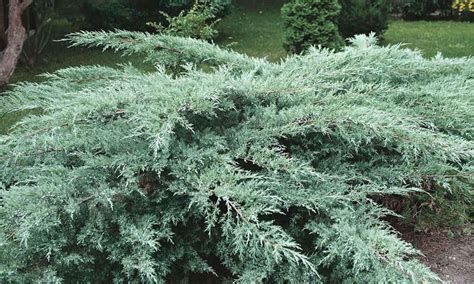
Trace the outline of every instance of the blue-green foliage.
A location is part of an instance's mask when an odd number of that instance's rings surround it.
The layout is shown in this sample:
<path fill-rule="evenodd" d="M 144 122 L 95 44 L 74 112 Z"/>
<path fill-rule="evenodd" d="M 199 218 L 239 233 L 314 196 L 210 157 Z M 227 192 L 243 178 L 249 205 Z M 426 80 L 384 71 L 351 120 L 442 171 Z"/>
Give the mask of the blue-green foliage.
<path fill-rule="evenodd" d="M 128 65 L 116 69 L 97 66 L 69 68 L 46 75 L 46 83 L 21 83 L 1 103 L 3 111 L 42 109 L 41 113 L 24 118 L 9 134 L 0 137 L 0 280 L 22 283 L 45 281 L 84 282 L 176 282 L 182 280 L 300 283 L 337 282 L 357 283 L 435 282 L 438 278 L 412 257 L 418 252 L 399 238 L 381 218 L 391 213 L 373 200 L 394 195 L 407 195 L 422 191 L 428 177 L 435 191 L 472 193 L 474 138 L 474 59 L 424 59 L 419 53 L 395 47 L 376 47 L 373 37 L 358 37 L 341 53 L 312 48 L 303 56 L 293 56 L 277 64 L 231 52 L 201 41 L 167 36 L 117 31 L 113 33 L 78 33 L 69 37 L 76 45 L 103 46 L 121 51 L 138 53 L 158 64 L 157 72 L 143 73 Z M 180 74 L 169 74 L 162 65 L 173 66 L 187 62 Z M 190 63 L 217 66 L 214 71 L 202 72 Z"/>

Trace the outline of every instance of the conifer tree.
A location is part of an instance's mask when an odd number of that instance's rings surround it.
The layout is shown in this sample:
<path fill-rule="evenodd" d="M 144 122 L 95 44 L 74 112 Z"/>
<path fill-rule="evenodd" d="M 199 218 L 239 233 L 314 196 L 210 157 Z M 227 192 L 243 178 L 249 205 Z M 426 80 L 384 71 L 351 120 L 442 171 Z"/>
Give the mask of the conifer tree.
<path fill-rule="evenodd" d="M 328 48 L 339 49 L 344 43 L 338 31 L 338 27 L 335 23 L 340 12 L 341 7 L 337 0 L 291 0 L 282 7 L 282 14 L 285 31 L 285 37 L 284 48 L 291 53 L 300 53 L 305 51 L 312 45 L 320 46 Z"/>
<path fill-rule="evenodd" d="M 436 192 L 472 192 L 474 145 L 473 141 L 474 59 L 424 59 L 418 52 L 393 47 L 377 47 L 373 37 L 359 36 L 342 53 L 312 48 L 304 56 L 293 56 L 278 64 L 224 50 L 200 40 L 134 32 L 116 31 L 112 32 L 80 32 L 69 37 L 73 45 L 100 46 L 128 53 L 137 53 L 157 64 L 156 72 L 144 73 L 127 64 L 119 68 L 91 66 L 67 68 L 45 76 L 45 83 L 20 83 L 2 102 L 2 111 L 38 110 L 18 123 L 9 134 L 0 137 L 0 281 L 5 282 L 143 282 L 227 280 L 249 283 L 294 283 L 345 282 L 352 283 L 437 282 L 438 277 L 416 260 L 417 250 L 401 239 L 383 217 L 393 214 L 375 201 L 383 196 L 421 194 L 428 179 Z M 183 66 L 181 73 L 170 74 L 165 67 Z M 216 68 L 203 73 L 199 68 L 201 62 Z"/>

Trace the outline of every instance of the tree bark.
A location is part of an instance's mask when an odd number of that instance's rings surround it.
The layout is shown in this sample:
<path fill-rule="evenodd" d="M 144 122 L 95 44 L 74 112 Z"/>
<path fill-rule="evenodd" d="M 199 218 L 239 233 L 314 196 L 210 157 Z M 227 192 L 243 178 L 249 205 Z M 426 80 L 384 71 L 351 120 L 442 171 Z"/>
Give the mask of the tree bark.
<path fill-rule="evenodd" d="M 3 50 L 6 46 L 6 41 L 7 43 L 6 36 L 6 31 L 8 24 L 8 5 L 6 4 L 8 0 L 0 0 L 0 48 Z"/>
<path fill-rule="evenodd" d="M 15 69 L 19 58 L 21 54 L 23 45 L 27 37 L 26 30 L 22 22 L 22 15 L 26 8 L 31 4 L 33 0 L 10 0 L 9 3 L 8 25 L 7 34 L 7 45 L 0 63 L 0 86 L 7 84 Z"/>

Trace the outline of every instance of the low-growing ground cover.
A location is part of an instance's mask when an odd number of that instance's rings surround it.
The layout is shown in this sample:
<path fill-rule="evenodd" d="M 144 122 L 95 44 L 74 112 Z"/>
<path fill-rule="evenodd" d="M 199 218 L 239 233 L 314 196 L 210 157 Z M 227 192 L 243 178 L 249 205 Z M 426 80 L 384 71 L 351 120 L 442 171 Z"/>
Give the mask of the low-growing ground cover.
<path fill-rule="evenodd" d="M 465 190 L 458 190 L 460 185 L 472 183 L 472 163 L 470 164 L 469 159 L 473 159 L 469 149 L 465 149 L 468 156 L 463 157 L 466 159 L 456 160 L 450 160 L 450 158 L 442 158 L 440 160 L 447 159 L 449 165 L 445 168 L 426 168 L 427 172 L 434 170 L 439 174 L 439 171 L 449 170 L 443 175 L 439 176 L 428 174 L 421 179 L 418 184 L 413 185 L 427 191 L 432 195 L 423 194 L 411 195 L 417 198 L 398 198 L 398 201 L 402 200 L 405 204 L 405 209 L 409 209 L 407 216 L 413 217 L 419 228 L 423 229 L 436 227 L 439 224 L 446 223 L 446 221 L 451 222 L 451 225 L 462 226 L 464 222 L 472 216 L 472 205 L 468 205 L 473 191 Z M 462 74 L 451 73 L 447 70 L 445 64 L 449 65 L 457 61 L 452 61 L 441 59 L 436 59 L 431 66 L 433 71 L 449 74 L 449 76 L 439 77 L 432 75 L 438 79 L 442 81 L 437 85 L 435 83 L 424 85 L 418 89 L 407 86 L 406 92 L 419 92 L 422 88 L 426 93 L 422 96 L 426 96 L 430 104 L 417 107 L 417 100 L 408 102 L 406 106 L 415 107 L 418 115 L 412 119 L 420 119 L 420 124 L 415 126 L 421 128 L 417 129 L 422 132 L 428 129 L 432 131 L 438 131 L 445 132 L 450 135 L 459 136 L 471 142 L 472 138 L 471 127 L 468 121 L 472 116 L 468 113 L 461 114 L 460 118 L 455 116 L 459 114 L 452 114 L 447 110 L 452 109 L 462 109 L 463 113 L 467 108 L 472 108 L 472 95 L 474 94 L 465 88 L 471 88 L 471 83 L 472 77 L 466 76 L 466 85 L 462 87 L 455 81 L 458 76 L 464 76 L 470 72 L 472 73 L 472 69 L 467 68 L 455 69 Z M 282 48 L 281 35 L 281 23 L 279 19 L 279 4 L 273 5 L 268 9 L 261 5 L 252 5 L 246 2 L 246 5 L 236 8 L 232 14 L 222 22 L 220 26 L 221 30 L 221 36 L 218 41 L 221 46 L 225 46 L 230 43 L 237 42 L 230 48 L 258 57 L 266 57 L 272 62 L 277 62 L 282 58 L 286 56 Z M 385 43 L 397 43 L 401 41 L 412 42 L 415 44 L 409 44 L 408 47 L 418 46 L 423 51 L 423 56 L 430 57 L 437 53 L 437 51 L 444 50 L 445 55 L 452 57 L 467 55 L 471 55 L 473 52 L 469 43 L 472 39 L 471 35 L 473 31 L 470 24 L 464 23 L 440 22 L 433 23 L 421 22 L 406 22 L 396 21 L 391 23 L 391 27 L 385 38 Z M 149 71 L 153 70 L 150 64 L 143 64 L 139 56 L 120 57 L 110 52 L 103 53 L 97 49 L 90 50 L 84 49 L 73 49 L 65 50 L 65 43 L 53 43 L 54 48 L 47 52 L 45 59 L 35 71 L 26 73 L 20 68 L 19 72 L 15 80 L 21 81 L 27 78 L 31 75 L 39 71 L 52 71 L 55 69 L 78 63 L 95 65 L 100 64 L 110 66 L 114 66 L 120 63 L 131 61 L 139 69 L 135 70 L 127 69 L 124 74 L 112 72 L 110 69 L 105 69 L 106 77 L 110 75 L 110 79 L 99 76 L 98 78 L 89 77 L 87 69 L 71 69 L 70 72 L 58 73 L 61 78 L 51 77 L 49 78 L 64 83 L 62 76 L 77 73 L 78 78 L 74 78 L 74 84 L 77 80 L 80 82 L 86 82 L 86 86 L 90 81 L 99 80 L 113 80 L 117 75 L 117 78 L 124 75 L 124 81 L 131 80 L 135 77 L 141 76 L 143 71 Z M 428 254 L 429 258 L 428 262 L 421 258 L 422 262 L 425 262 L 437 272 L 446 280 L 449 280 L 449 275 L 456 273 L 458 278 L 468 282 L 472 277 L 472 273 L 469 273 L 470 269 L 469 263 L 469 257 L 465 257 L 465 253 L 461 252 L 458 254 L 453 254 L 448 250 L 444 250 L 442 255 Z M 22 117 L 27 113 L 33 115 L 44 115 L 39 112 L 31 112 L 27 106 L 27 110 L 21 111 L 12 115 L 2 116 L 0 123 L 0 133 L 6 133 L 7 127 Z M 302 156 L 292 150 L 292 146 L 288 145 L 296 141 L 290 140 L 284 140 L 288 137 L 284 137 L 282 141 L 277 139 L 276 144 L 270 146 L 280 147 L 283 154 L 292 159 L 297 159 Z M 393 48 L 384 50 L 392 55 L 383 55 L 373 62 L 380 63 L 379 60 L 384 60 L 391 56 L 395 56 L 391 59 L 407 60 L 410 55 L 419 62 L 422 65 L 427 63 L 413 54 L 409 53 L 395 52 Z M 34 132 L 33 144 L 44 138 L 46 144 L 52 142 L 47 139 L 58 139 L 58 134 L 61 134 L 63 128 L 68 127 L 69 123 L 56 125 L 53 132 L 48 134 L 46 138 Z M 252 160 L 241 160 L 237 158 L 238 167 L 251 171 L 256 171 L 259 175 L 261 172 L 260 165 L 256 165 L 256 162 Z M 222 209 L 223 205 L 223 199 L 227 204 L 227 210 L 240 215 L 240 208 L 232 208 L 233 200 L 227 196 L 223 198 L 219 199 L 220 197 L 212 195 L 211 200 L 218 198 L 215 203 Z M 154 183 L 148 180 L 143 181 L 142 178 L 148 179 L 150 177 L 141 171 L 137 174 L 139 181 L 138 186 L 148 198 L 150 186 L 147 182 Z M 126 115 L 123 110 L 121 105 L 113 114 L 105 113 L 102 118 L 104 123 L 107 124 L 110 117 L 114 120 L 122 120 Z M 356 105 L 362 102 L 367 103 L 371 106 L 369 101 L 364 101 L 363 95 L 370 91 L 374 92 L 380 95 L 378 87 L 368 90 L 364 88 L 360 90 L 360 97 L 349 102 L 352 104 L 344 105 L 346 107 L 353 107 L 352 103 Z M 407 79 L 405 76 L 417 76 L 420 74 L 414 74 L 413 70 L 403 69 L 397 73 L 394 77 L 397 84 Z M 428 252 L 435 251 L 435 247 L 451 243 L 441 237 L 439 243 L 433 242 L 428 245 L 419 247 Z M 56 151 L 62 152 L 64 150 L 67 155 L 74 156 L 81 152 L 75 147 L 68 149 L 60 149 L 52 148 L 52 154 L 48 158 L 54 157 Z M 363 153 L 359 149 L 354 153 L 350 153 L 352 156 L 350 163 L 358 164 L 358 166 L 363 165 L 365 161 L 358 161 Z M 430 91 L 428 90 L 440 89 L 447 90 L 454 87 L 453 94 L 445 99 L 439 97 L 438 91 Z M 264 61 L 258 61 L 262 69 L 256 69 L 254 75 L 248 80 L 253 80 L 261 75 L 265 66 L 271 66 L 271 64 L 267 65 Z M 231 59 L 228 55 L 224 55 L 218 52 L 207 55 L 211 57 L 218 55 L 216 61 Z M 364 174 L 373 170 L 381 160 L 375 163 L 367 162 Z M 36 92 L 46 85 L 40 86 L 31 86 L 24 89 L 24 95 L 31 91 Z M 384 71 L 376 70 L 375 74 L 366 74 L 368 78 L 376 77 L 383 73 L 392 72 L 393 70 Z M 88 203 L 92 197 L 87 195 L 84 199 L 79 200 L 80 206 L 83 210 L 82 203 Z M 324 271 L 324 277 L 335 279 L 339 277 L 338 273 L 342 273 L 340 270 L 336 274 L 329 276 L 325 273 L 329 271 Z M 276 92 L 282 92 L 285 96 L 287 90 L 276 88 L 279 90 L 270 90 L 269 93 L 271 95 Z M 293 212 L 291 208 L 287 208 L 289 216 L 296 216 L 290 214 L 296 214 L 300 219 L 300 212 Z M 431 108 L 434 101 L 436 105 L 435 115 L 425 108 Z M 76 167 L 76 161 L 74 160 L 67 163 L 66 167 Z M 116 205 L 117 200 L 108 199 L 104 199 L 106 203 Z M 303 242 L 302 249 L 308 249 L 308 244 L 304 242 L 300 237 L 294 237 Z M 67 262 L 77 260 L 79 256 L 75 255 L 65 260 Z M 283 220 L 277 218 L 278 225 L 286 231 L 285 224 L 279 223 Z M 453 257 L 447 263 L 440 259 L 444 255 L 447 257 Z M 294 253 L 292 257 L 303 257 L 298 259 L 304 263 L 305 257 Z M 392 94 L 399 92 L 404 94 L 400 99 L 402 100 L 406 94 L 400 89 L 396 89 Z M 465 94 L 464 101 L 458 99 L 459 92 Z M 342 134 L 347 134 L 354 130 L 351 126 Z M 448 247 L 454 250 L 458 250 L 459 246 L 455 247 L 454 243 Z M 386 155 L 390 157 L 393 153 L 382 151 L 382 155 Z M 196 56 L 189 48 L 185 50 L 194 54 L 189 56 L 191 59 Z M 8 187 L 14 187 L 15 182 L 14 178 L 12 184 L 4 184 Z M 432 151 L 438 151 L 446 145 L 442 147 L 433 147 Z M 419 243 L 419 239 L 409 239 L 410 242 Z M 458 262 L 456 263 L 454 258 L 462 259 L 465 263 Z M 226 278 L 233 278 L 229 275 L 225 273 L 229 271 L 218 270 L 227 275 Z M 389 81 L 388 88 L 393 87 L 394 81 Z M 49 155 L 49 149 L 46 154 L 39 150 L 39 155 Z M 361 75 L 360 79 L 363 81 L 366 79 L 362 73 L 356 75 Z M 340 89 L 342 95 L 346 94 L 348 90 Z M 25 231 L 21 231 L 19 237 L 24 238 Z M 434 212 L 439 212 L 438 217 L 432 218 Z M 186 105 L 182 111 L 188 111 L 190 106 Z M 245 60 L 237 62 L 246 64 L 251 61 Z M 93 72 L 103 70 L 99 68 L 97 69 L 89 69 Z M 113 88 L 119 89 L 125 85 L 121 84 Z M 46 130 L 44 127 L 37 130 L 41 133 Z M 201 75 L 197 74 L 191 73 L 204 80 L 206 77 L 200 77 Z M 247 200 L 246 198 L 245 201 L 241 206 L 245 209 Z M 380 149 L 376 147 L 375 152 L 380 154 Z M 382 203 L 387 200 L 373 199 Z M 187 82 L 195 77 L 185 79 L 183 82 Z M 347 67 L 343 64 L 350 64 L 345 62 L 341 64 L 342 68 Z M 82 131 L 80 126 L 73 131 Z M 344 146 L 351 148 L 350 143 L 355 142 L 351 140 L 348 145 Z M 27 189 L 30 184 L 25 184 L 23 189 Z M 99 195 L 98 202 L 100 203 L 103 197 Z M 87 90 L 81 90 L 81 94 L 86 94 Z M 456 103 L 455 108 L 447 104 Z M 468 247 L 466 252 L 472 251 L 472 247 Z M 434 43 L 450 42 L 447 44 L 434 44 Z M 395 63 L 390 61 L 387 65 L 391 66 Z M 248 83 L 253 85 L 245 80 L 241 82 L 243 84 Z M 364 240 L 365 243 L 369 243 L 373 240 Z M 102 89 L 105 93 L 111 90 L 107 89 Z M 383 253 L 382 256 L 378 255 L 378 257 L 384 258 L 386 257 Z M 416 159 L 416 157 L 407 157 L 407 159 Z M 156 182 L 155 177 L 152 175 L 151 179 Z M 281 277 L 276 274 L 269 277 Z M 462 164 L 461 168 L 453 165 Z M 63 273 L 62 268 L 60 268 L 58 273 Z M 427 114 L 433 116 L 426 119 Z M 107 156 L 108 154 L 104 154 L 98 150 L 100 154 Z M 406 206 L 406 202 L 410 204 L 414 206 Z M 457 32 L 447 32 L 454 29 Z M 383 111 L 388 111 L 389 108 L 384 108 Z M 274 79 L 272 76 L 267 79 L 270 80 Z M 296 97 L 300 90 L 296 90 Z M 334 145 L 335 141 L 331 141 L 331 145 Z M 19 168 L 25 166 L 20 163 Z M 72 200 L 78 196 L 71 196 Z M 64 216 L 61 215 L 61 221 L 63 221 Z M 290 253 L 298 252 L 298 247 L 296 250 Z M 66 210 L 74 210 L 74 208 L 69 208 Z M 462 66 L 461 59 L 458 63 Z M 27 134 L 26 141 L 30 138 Z M 130 40 L 136 40 L 133 36 Z M 400 40 L 397 38 L 403 38 L 406 40 Z M 411 66 L 415 69 L 419 66 Z M 253 86 L 259 86 L 261 82 Z M 227 88 L 223 92 L 227 94 Z M 408 113 L 406 117 L 408 119 L 410 115 Z M 433 118 L 433 124 L 429 123 Z M 334 126 L 328 126 L 330 130 Z M 351 179 L 348 183 L 354 183 Z M 210 64 L 216 63 L 211 60 Z M 93 83 L 91 88 L 96 87 Z M 451 117 L 448 122 L 444 121 Z M 17 131 L 22 132 L 20 127 Z M 309 217 L 304 214 L 303 218 Z M 354 271 L 350 272 L 343 273 L 356 273 Z M 349 120 L 354 119 L 354 117 L 350 117 Z M 422 236 L 421 239 L 426 238 L 426 236 Z M 110 269 L 117 269 L 117 267 L 113 267 Z M 363 277 L 374 277 L 372 275 Z M 291 74 L 286 77 L 290 78 L 292 74 Z M 131 74 L 133 77 L 126 77 Z M 281 104 L 277 103 L 276 108 Z M 131 124 L 137 121 L 130 121 Z M 137 127 L 136 131 L 141 132 Z M 305 149 L 306 152 L 312 149 Z M 434 161 L 435 164 L 441 161 Z M 453 173 L 458 170 L 460 173 Z M 417 222 L 422 219 L 424 222 Z M 215 259 L 209 262 L 214 263 Z M 236 77 L 231 77 L 236 81 Z M 332 82 L 329 78 L 327 82 Z M 111 100 L 115 100 L 114 95 Z M 432 101 L 434 95 L 436 99 Z M 442 128 L 438 128 L 440 123 Z M 97 152 L 93 152 L 92 157 Z M 450 184 L 450 180 L 455 183 Z M 25 219 L 29 216 L 25 214 Z M 36 272 L 31 272 L 32 276 Z M 397 58 L 395 55 L 402 56 Z M 334 72 L 336 75 L 339 70 Z M 361 115 L 357 112 L 356 116 Z M 465 230 L 469 231 L 468 226 Z M 448 102 L 454 100 L 457 102 Z M 19 155 L 21 161 L 21 152 Z M 251 210 L 257 210 L 253 207 Z M 127 261 L 133 261 L 128 258 Z M 440 29 L 439 33 L 435 32 Z M 303 118 L 304 122 L 307 117 Z M 21 227 L 20 230 L 26 229 Z M 11 236 L 9 231 L 8 237 Z M 59 266 L 64 265 L 62 262 Z M 360 280 L 359 277 L 354 279 Z M 400 32 L 392 32 L 397 30 Z M 436 159 L 440 158 L 436 155 Z M 293 236 L 291 231 L 289 234 Z M 351 88 L 349 91 L 354 91 Z M 50 130 L 46 129 L 47 133 Z M 399 152 L 399 149 L 394 150 Z M 328 158 L 323 156 L 323 159 Z M 125 268 L 130 270 L 130 267 Z M 222 267 L 217 268 L 222 270 Z M 47 273 L 51 272 L 48 269 Z M 316 167 L 319 165 L 312 165 Z M 209 253 L 200 251 L 202 253 Z M 255 271 L 250 273 L 257 273 Z M 270 21 L 273 21 L 270 25 Z M 24 75 L 26 77 L 20 77 Z M 358 82 L 352 82 L 355 84 Z M 176 92 L 180 92 L 178 89 Z M 341 102 L 345 100 L 345 97 Z M 88 116 L 86 120 L 90 118 Z M 81 124 L 81 118 L 79 120 Z M 411 124 L 413 121 L 409 121 Z M 313 155 L 319 155 L 319 153 Z M 349 170 L 345 168 L 343 170 Z M 382 172 L 380 174 L 386 174 Z M 129 262 L 127 265 L 131 265 Z M 226 265 L 232 265 L 227 263 Z M 354 277 L 352 275 L 348 277 Z M 386 158 L 385 156 L 382 160 Z M 132 134 L 136 135 L 137 133 Z M 268 273 L 273 274 L 267 271 Z"/>
<path fill-rule="evenodd" d="M 41 113 L 27 117 L 11 134 L 0 136 L 0 181 L 2 206 L 0 212 L 0 276 L 3 282 L 62 281 L 108 282 L 114 281 L 185 281 L 191 278 L 221 281 L 319 283 L 348 281 L 354 283 L 409 282 L 436 282 L 440 279 L 414 258 L 418 253 L 411 245 L 403 241 L 383 217 L 393 214 L 385 208 L 384 199 L 398 196 L 431 195 L 440 214 L 452 214 L 450 207 L 437 207 L 438 197 L 456 201 L 458 219 L 469 218 L 470 200 L 457 197 L 472 195 L 474 146 L 473 139 L 474 59 L 426 59 L 416 52 L 395 47 L 376 47 L 374 38 L 358 37 L 342 53 L 313 49 L 303 56 L 293 56 L 277 64 L 232 52 L 195 40 L 129 32 L 75 34 L 70 38 L 79 45 L 105 46 L 126 52 L 141 53 L 147 60 L 170 67 L 175 73 L 170 75 L 164 68 L 146 74 L 134 68 L 82 67 L 57 71 L 41 84 L 22 84 L 8 97 L 2 98 L 3 111 L 42 109 Z M 189 63 L 213 65 L 215 69 L 203 73 Z M 413 208 L 424 210 L 426 204 L 414 203 Z"/>

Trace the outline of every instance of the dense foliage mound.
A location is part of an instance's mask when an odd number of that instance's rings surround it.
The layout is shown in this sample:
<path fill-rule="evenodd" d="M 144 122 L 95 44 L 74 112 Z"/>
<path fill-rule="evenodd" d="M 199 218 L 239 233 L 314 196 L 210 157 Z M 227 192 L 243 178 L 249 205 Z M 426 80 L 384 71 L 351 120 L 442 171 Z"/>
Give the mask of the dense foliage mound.
<path fill-rule="evenodd" d="M 244 282 L 340 282 L 355 283 L 434 282 L 438 278 L 412 257 L 417 251 L 399 238 L 396 233 L 381 217 L 391 213 L 377 202 L 385 197 L 442 192 L 472 193 L 474 144 L 473 139 L 474 59 L 425 59 L 416 52 L 395 47 L 376 47 L 373 37 L 356 37 L 348 48 L 339 53 L 313 48 L 304 56 L 293 56 L 277 64 L 227 51 L 198 40 L 118 31 L 113 33 L 78 33 L 70 37 L 77 45 L 104 46 L 127 52 L 139 53 L 159 65 L 155 73 L 143 73 L 128 65 L 118 69 L 95 66 L 64 69 L 48 75 L 44 83 L 27 83 L 17 86 L 2 102 L 4 111 L 40 109 L 41 113 L 24 118 L 9 134 L 0 137 L 0 223 L 0 280 L 17 282 L 46 281 L 84 282 L 171 281 L 238 280 Z M 217 67 L 212 71 L 199 71 L 200 63 Z M 165 72 L 165 64 L 180 74 Z"/>
<path fill-rule="evenodd" d="M 283 20 L 285 41 L 283 46 L 288 52 L 295 53 L 300 53 L 307 50 L 310 46 L 315 45 L 336 49 L 341 47 L 343 43 L 335 23 L 340 12 L 341 7 L 337 0 L 291 0 L 283 6 L 281 11 Z"/>

